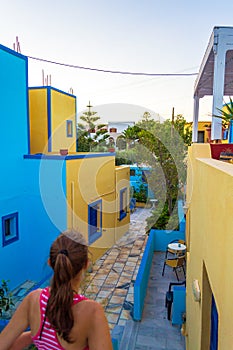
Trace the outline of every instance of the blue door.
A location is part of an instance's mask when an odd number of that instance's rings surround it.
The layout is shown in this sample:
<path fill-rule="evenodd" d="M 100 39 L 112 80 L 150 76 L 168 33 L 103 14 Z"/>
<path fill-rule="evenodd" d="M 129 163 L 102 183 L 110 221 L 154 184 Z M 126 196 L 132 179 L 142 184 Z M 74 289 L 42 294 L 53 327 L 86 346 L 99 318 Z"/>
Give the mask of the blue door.
<path fill-rule="evenodd" d="M 217 350 L 218 348 L 218 313 L 216 305 L 213 294 L 212 296 L 212 300 L 211 313 L 211 326 L 210 343 L 210 350 Z"/>

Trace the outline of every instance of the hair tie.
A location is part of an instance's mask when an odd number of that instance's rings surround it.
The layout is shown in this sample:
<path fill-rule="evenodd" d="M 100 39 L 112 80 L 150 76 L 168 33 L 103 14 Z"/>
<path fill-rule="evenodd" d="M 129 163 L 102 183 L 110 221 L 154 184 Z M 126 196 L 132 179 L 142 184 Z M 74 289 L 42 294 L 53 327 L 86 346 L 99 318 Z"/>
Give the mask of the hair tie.
<path fill-rule="evenodd" d="M 58 254 L 62 254 L 67 256 L 68 258 L 68 251 L 65 249 L 63 249 L 59 251 Z"/>

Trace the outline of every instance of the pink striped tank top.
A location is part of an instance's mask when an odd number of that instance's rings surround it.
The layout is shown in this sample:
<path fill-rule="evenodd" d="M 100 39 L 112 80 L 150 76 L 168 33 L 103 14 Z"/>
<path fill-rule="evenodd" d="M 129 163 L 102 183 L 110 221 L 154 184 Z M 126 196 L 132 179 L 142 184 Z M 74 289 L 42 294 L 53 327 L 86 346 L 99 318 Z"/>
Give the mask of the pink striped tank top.
<path fill-rule="evenodd" d="M 37 348 L 39 350 L 65 350 L 60 344 L 56 332 L 52 327 L 48 320 L 46 319 L 45 321 L 45 313 L 48 300 L 50 295 L 48 286 L 44 289 L 43 289 L 40 295 L 40 310 L 41 318 L 40 327 L 36 335 L 32 337 L 32 340 L 34 344 Z M 88 299 L 82 295 L 76 294 L 75 293 L 73 300 L 73 305 L 74 305 L 84 300 Z M 89 347 L 86 347 L 82 350 L 89 350 Z M 42 333 L 41 335 L 41 331 L 42 329 Z"/>

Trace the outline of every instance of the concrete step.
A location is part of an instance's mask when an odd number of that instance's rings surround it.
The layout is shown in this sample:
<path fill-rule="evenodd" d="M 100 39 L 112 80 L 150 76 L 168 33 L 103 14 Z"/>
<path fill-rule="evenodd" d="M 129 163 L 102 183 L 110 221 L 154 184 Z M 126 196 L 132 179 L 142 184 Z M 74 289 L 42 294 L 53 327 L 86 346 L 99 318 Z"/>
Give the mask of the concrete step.
<path fill-rule="evenodd" d="M 113 350 L 118 350 L 120 349 L 120 345 L 122 338 L 124 330 L 124 326 L 116 325 L 115 326 L 111 332 L 111 337 L 113 346 Z"/>
<path fill-rule="evenodd" d="M 120 344 L 119 350 L 134 350 L 137 336 L 139 323 L 132 320 L 128 320 L 125 325 Z"/>

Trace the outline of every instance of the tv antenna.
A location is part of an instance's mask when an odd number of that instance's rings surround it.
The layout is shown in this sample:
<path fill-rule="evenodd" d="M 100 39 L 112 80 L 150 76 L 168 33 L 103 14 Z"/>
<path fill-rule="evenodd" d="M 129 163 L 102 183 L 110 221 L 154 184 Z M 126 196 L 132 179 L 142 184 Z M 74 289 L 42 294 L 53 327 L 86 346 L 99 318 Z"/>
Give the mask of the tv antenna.
<path fill-rule="evenodd" d="M 45 77 L 44 71 L 42 68 L 42 86 L 51 86 L 51 73 L 50 75 L 46 75 Z"/>
<path fill-rule="evenodd" d="M 20 42 L 19 44 L 18 36 L 16 36 L 16 43 L 13 43 L 13 47 L 14 51 L 18 52 L 16 53 L 21 53 Z"/>

